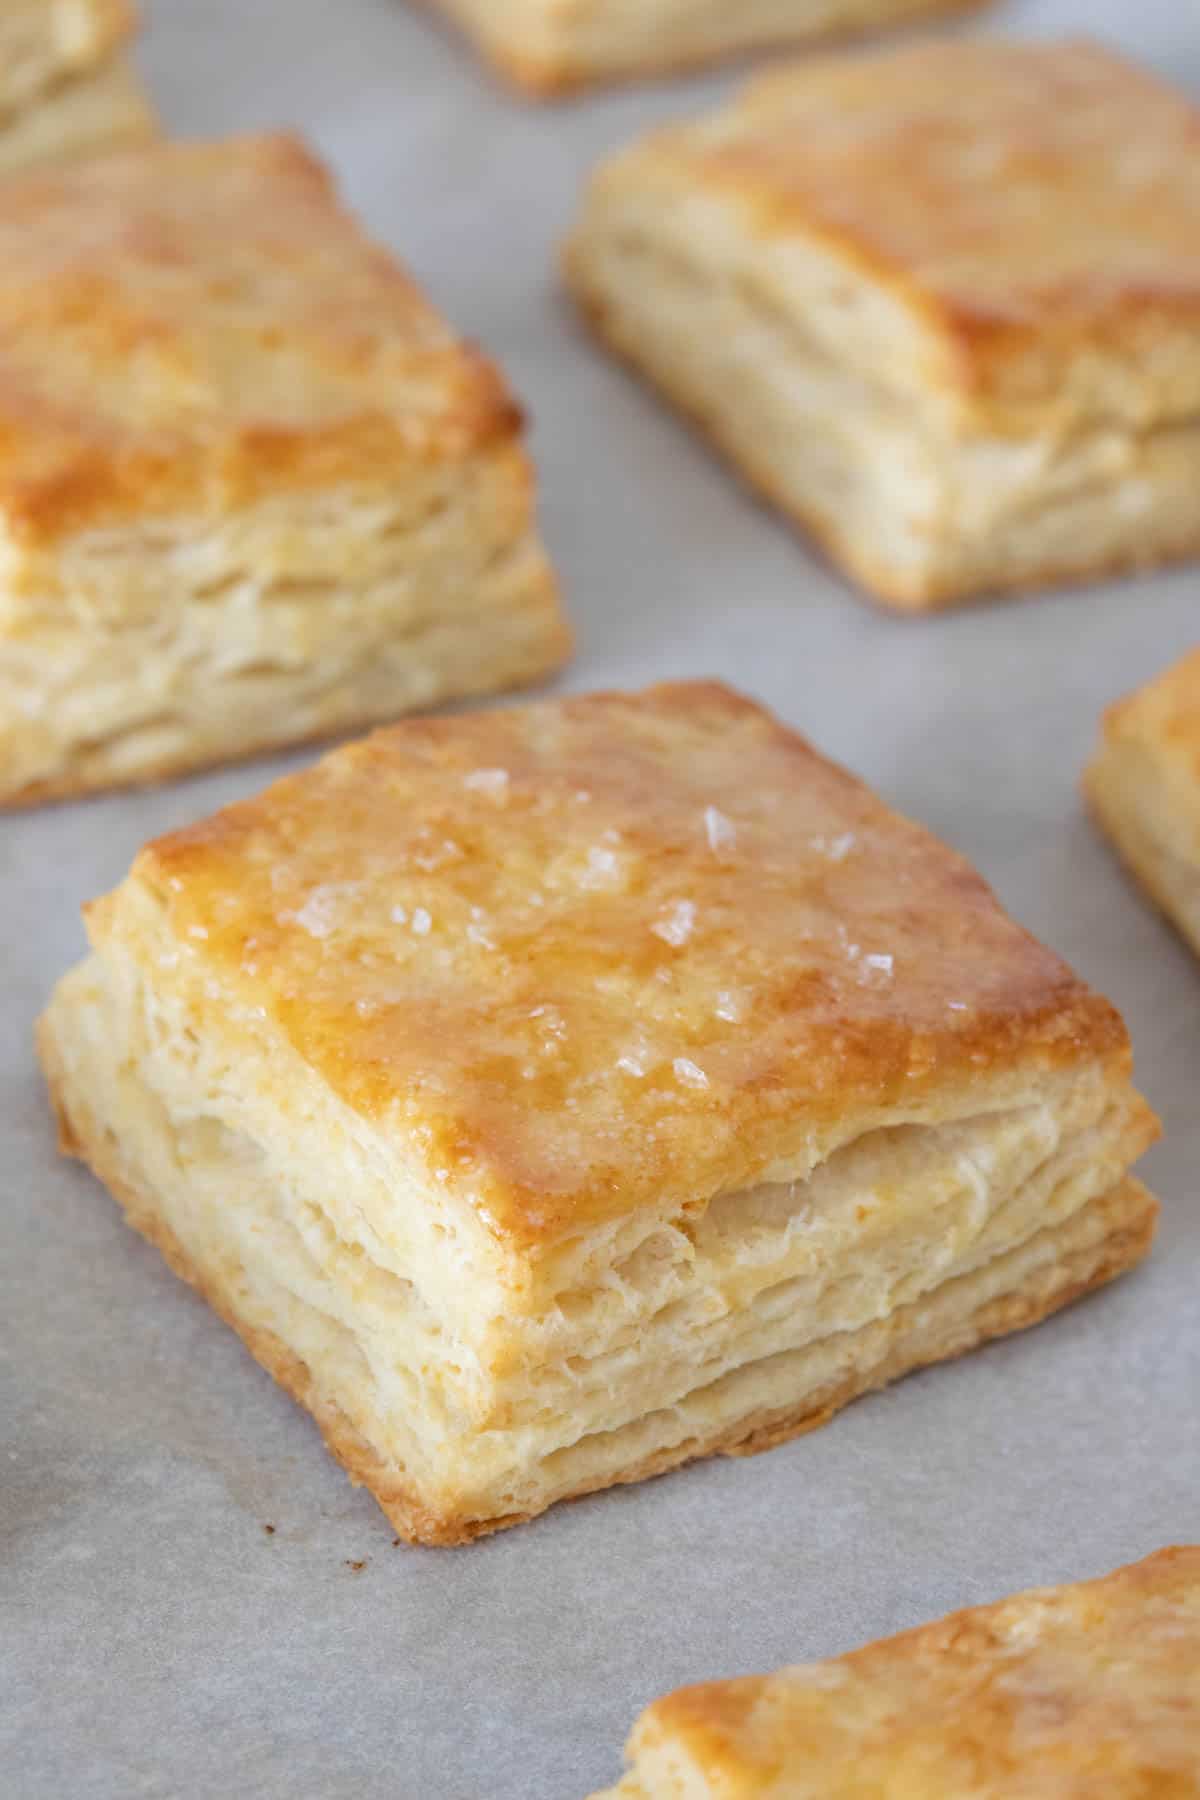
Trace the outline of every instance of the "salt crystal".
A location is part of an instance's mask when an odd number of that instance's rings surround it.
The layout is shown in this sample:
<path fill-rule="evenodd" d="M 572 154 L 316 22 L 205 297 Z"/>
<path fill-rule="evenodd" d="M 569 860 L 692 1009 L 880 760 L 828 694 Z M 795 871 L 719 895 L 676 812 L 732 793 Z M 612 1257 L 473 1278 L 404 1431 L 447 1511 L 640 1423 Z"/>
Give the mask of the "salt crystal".
<path fill-rule="evenodd" d="M 587 870 L 583 878 L 585 885 L 591 886 L 611 880 L 617 876 L 619 869 L 619 861 L 615 852 L 610 849 L 592 846 L 588 851 Z"/>
<path fill-rule="evenodd" d="M 193 924 L 188 927 L 188 936 L 195 939 L 204 940 L 208 939 L 209 934 L 206 928 L 198 924 Z"/>
<path fill-rule="evenodd" d="M 843 862 L 857 842 L 854 834 L 848 833 L 834 838 L 818 837 L 810 840 L 810 847 L 819 854 L 834 862 Z"/>
<path fill-rule="evenodd" d="M 501 768 L 482 768 L 471 771 L 464 779 L 463 785 L 468 789 L 496 795 L 503 794 L 507 789 L 509 781 L 508 770 Z"/>
<path fill-rule="evenodd" d="M 617 1068 L 637 1078 L 644 1078 L 647 1072 L 643 1051 L 636 1051 L 624 1054 L 617 1061 Z"/>
<path fill-rule="evenodd" d="M 951 1001 L 947 1003 L 949 1010 L 959 1012 L 968 1010 L 965 1002 Z"/>
<path fill-rule="evenodd" d="M 705 808 L 705 826 L 710 848 L 715 852 L 734 847 L 736 840 L 736 828 L 732 821 L 712 805 Z"/>
<path fill-rule="evenodd" d="M 709 1084 L 707 1075 L 698 1065 L 689 1059 L 681 1057 L 673 1061 L 673 1071 L 678 1081 L 687 1086 L 698 1089 L 707 1088 Z"/>
<path fill-rule="evenodd" d="M 696 908 L 694 902 L 682 900 L 674 905 L 668 917 L 653 924 L 650 929 L 656 935 L 673 946 L 678 947 L 685 943 L 694 929 L 696 917 Z"/>
<path fill-rule="evenodd" d="M 738 996 L 729 990 L 720 990 L 717 995 L 717 1002 L 715 1010 L 717 1016 L 729 1022 L 740 1022 L 743 1015 L 741 1002 Z"/>
<path fill-rule="evenodd" d="M 403 925 L 407 923 L 408 917 L 407 910 L 402 906 L 397 906 L 391 909 L 390 917 L 393 922 L 399 925 Z"/>
<path fill-rule="evenodd" d="M 424 908 L 419 907 L 414 909 L 412 916 L 412 929 L 415 934 L 423 936 L 430 932 L 432 921 L 430 913 Z"/>
<path fill-rule="evenodd" d="M 313 889 L 299 910 L 281 914 L 281 919 L 293 921 L 298 924 L 311 936 L 317 939 L 324 939 L 332 933 L 336 926 L 338 905 L 345 888 L 336 884 L 326 884 Z"/>
<path fill-rule="evenodd" d="M 483 925 L 474 920 L 467 925 L 466 934 L 469 940 L 485 949 L 495 949 L 494 942 Z"/>

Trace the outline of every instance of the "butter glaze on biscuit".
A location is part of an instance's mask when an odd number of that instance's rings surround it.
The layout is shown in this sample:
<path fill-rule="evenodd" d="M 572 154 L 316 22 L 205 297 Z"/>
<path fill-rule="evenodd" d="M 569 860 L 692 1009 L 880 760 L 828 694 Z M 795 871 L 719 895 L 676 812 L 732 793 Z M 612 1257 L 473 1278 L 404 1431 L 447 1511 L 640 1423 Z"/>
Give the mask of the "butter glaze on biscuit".
<path fill-rule="evenodd" d="M 394 726 L 142 852 L 126 882 L 87 914 L 94 954 L 61 984 L 40 1035 L 67 1142 L 89 1160 L 142 1228 L 316 1415 L 334 1450 L 410 1537 L 454 1543 L 540 1512 L 558 1499 L 650 1474 L 709 1451 L 755 1450 L 819 1423 L 858 1392 L 1039 1318 L 1145 1253 L 1156 1206 L 1126 1171 L 1157 1129 L 1131 1084 L 1129 1043 L 1117 1013 L 1008 918 L 970 866 L 750 702 L 715 684 L 693 683 Z"/>

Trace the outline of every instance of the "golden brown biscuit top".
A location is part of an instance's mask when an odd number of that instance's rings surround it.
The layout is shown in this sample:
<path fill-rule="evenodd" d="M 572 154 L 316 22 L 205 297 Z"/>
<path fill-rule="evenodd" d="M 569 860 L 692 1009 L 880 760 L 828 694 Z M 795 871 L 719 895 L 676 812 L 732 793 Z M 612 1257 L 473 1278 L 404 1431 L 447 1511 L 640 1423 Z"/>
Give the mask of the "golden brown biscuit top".
<path fill-rule="evenodd" d="M 517 428 L 516 412 L 495 370 L 459 342 L 386 252 L 370 243 L 338 201 L 329 175 L 294 137 L 276 135 L 138 149 L 5 184 L 0 200 L 0 511 L 16 533 L 41 539 L 120 516 L 193 509 L 223 511 L 275 490 L 361 482 L 372 487 L 419 460 L 461 455 Z"/>
<path fill-rule="evenodd" d="M 1200 809 L 1200 648 L 1195 649 L 1138 690 L 1112 705 L 1105 714 L 1104 733 L 1111 742 L 1135 742 L 1165 765 L 1186 784 L 1196 784 L 1196 806 Z"/>
<path fill-rule="evenodd" d="M 886 282 L 935 326 L 951 354 L 941 376 L 969 387 L 1010 386 L 1013 399 L 1053 400 L 1063 357 L 1089 344 L 1093 357 L 1114 352 L 1134 361 L 1125 383 L 1093 361 L 1083 373 L 1110 406 L 1153 414 L 1195 408 L 1200 387 L 1200 110 L 1154 76 L 1094 44 L 948 40 L 870 55 L 825 58 L 758 79 L 727 110 L 703 124 L 665 130 L 649 141 L 654 157 L 744 201 L 760 234 L 815 236 Z"/>
<path fill-rule="evenodd" d="M 1127 1066 L 1126 1034 L 1115 1012 L 1005 916 L 988 888 L 966 863 L 754 705 L 716 684 L 693 683 L 397 725 L 142 851 L 134 871 L 162 897 L 175 939 L 267 1016 L 346 1102 L 418 1151 L 429 1175 L 472 1204 L 501 1240 L 528 1248 L 663 1197 L 695 1202 L 760 1181 L 780 1157 L 804 1158 L 824 1132 L 836 1142 L 885 1117 L 936 1108 L 939 1094 L 1005 1071 L 1037 1083 L 1043 1070 L 1106 1055 Z M 103 934 L 110 908 L 100 907 L 92 928 Z"/>
<path fill-rule="evenodd" d="M 722 1800 L 863 1800 L 1101 1800 L 1183 1800 L 1200 1795 L 1200 1547 L 1170 1549 L 1093 1582 L 1038 1591 L 958 1614 L 826 1663 L 679 1691 L 651 1707 L 635 1730 L 630 1750 L 672 1745 L 694 1762 Z"/>

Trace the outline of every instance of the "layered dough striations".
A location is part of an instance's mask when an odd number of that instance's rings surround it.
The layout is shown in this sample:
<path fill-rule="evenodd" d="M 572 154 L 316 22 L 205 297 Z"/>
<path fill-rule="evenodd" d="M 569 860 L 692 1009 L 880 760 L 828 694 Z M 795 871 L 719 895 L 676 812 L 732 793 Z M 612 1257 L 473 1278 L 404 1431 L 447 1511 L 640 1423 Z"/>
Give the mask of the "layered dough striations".
<path fill-rule="evenodd" d="M 754 707 L 721 689 L 697 684 L 395 727 L 142 854 L 125 884 L 88 913 L 93 955 L 59 985 L 40 1040 L 66 1143 L 90 1162 L 141 1228 L 315 1415 L 336 1453 L 410 1538 L 454 1543 L 534 1515 L 560 1499 L 648 1475 L 708 1452 L 760 1449 L 822 1422 L 857 1393 L 1041 1317 L 1140 1258 L 1153 1235 L 1155 1202 L 1125 1174 L 1156 1128 L 1130 1082 L 1128 1043 L 1114 1012 L 1008 920 L 968 867 Z"/>
<path fill-rule="evenodd" d="M 742 0 L 734 7 L 725 0 L 554 0 L 426 0 L 467 34 L 494 66 L 525 92 L 546 97 L 606 83 L 653 77 L 767 49 L 788 47 L 936 18 L 978 5 L 981 0 Z"/>
<path fill-rule="evenodd" d="M 713 119 L 656 132 L 602 167 L 592 182 L 565 260 L 569 284 L 598 334 L 699 424 L 753 484 L 795 517 L 857 581 L 888 604 L 910 611 L 1190 556 L 1200 544 L 1193 498 L 1200 476 L 1200 159 L 1195 108 L 1156 80 L 1087 43 L 1036 46 L 959 41 L 819 62 L 759 80 Z"/>
<path fill-rule="evenodd" d="M 0 175 L 9 175 L 39 163 L 51 163 L 147 140 L 156 135 L 157 122 L 125 53 L 136 22 L 132 9 L 124 0 L 6 0 L 0 8 Z"/>
<path fill-rule="evenodd" d="M 373 722 L 429 703 L 526 683 L 561 664 L 570 642 L 534 517 L 533 479 L 519 413 L 497 369 L 454 335 L 391 259 L 342 211 L 327 173 L 295 139 L 277 136 L 159 147 L 9 184 L 1 195 L 0 372 L 0 804 L 17 804 L 160 776 Z"/>

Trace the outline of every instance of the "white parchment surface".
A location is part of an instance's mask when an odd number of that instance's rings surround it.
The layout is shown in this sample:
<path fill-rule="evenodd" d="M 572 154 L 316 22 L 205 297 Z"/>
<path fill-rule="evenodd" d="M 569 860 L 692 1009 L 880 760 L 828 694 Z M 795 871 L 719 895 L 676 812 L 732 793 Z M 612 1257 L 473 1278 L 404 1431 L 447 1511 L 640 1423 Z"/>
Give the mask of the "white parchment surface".
<path fill-rule="evenodd" d="M 1165 1202 L 1165 1229 L 1149 1266 L 1042 1328 L 857 1405 L 819 1433 L 752 1461 L 721 1461 L 561 1509 L 539 1522 L 464 1551 L 409 1551 L 321 1448 L 315 1428 L 137 1237 L 86 1172 L 58 1160 L 29 1032 L 54 978 L 81 951 L 80 902 L 118 881 L 142 840 L 258 788 L 290 759 L 0 822 L 0 1791 L 13 1800 L 576 1800 L 618 1772 L 620 1742 L 640 1705 L 680 1682 L 817 1657 L 1020 1586 L 1093 1574 L 1200 1530 L 1200 968 L 1129 887 L 1081 814 L 1076 784 L 1102 705 L 1200 640 L 1200 570 L 915 623 L 882 615 L 856 599 L 659 407 L 583 340 L 556 290 L 553 255 L 588 164 L 638 128 L 712 104 L 731 76 L 533 110 L 500 95 L 456 45 L 401 0 L 152 0 L 141 63 L 172 130 L 210 135 L 266 123 L 300 125 L 330 158 L 374 232 L 404 256 L 456 323 L 500 357 L 533 417 L 546 527 L 581 633 L 573 689 L 715 673 L 751 691 L 975 860 L 1016 915 L 1117 1001 L 1130 1022 L 1142 1081 L 1168 1128 L 1143 1171 Z M 1083 29 L 1124 43 L 1200 92 L 1200 15 L 1187 0 L 1016 0 L 990 16 L 989 29 L 1044 34 Z"/>

